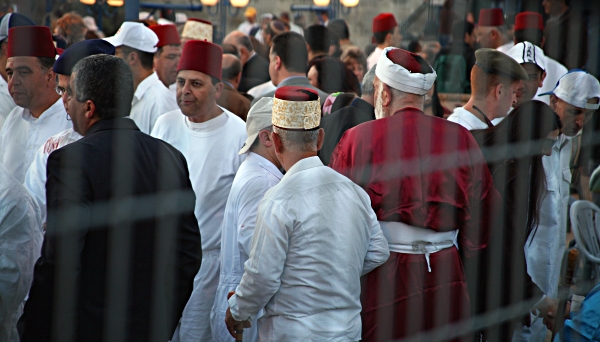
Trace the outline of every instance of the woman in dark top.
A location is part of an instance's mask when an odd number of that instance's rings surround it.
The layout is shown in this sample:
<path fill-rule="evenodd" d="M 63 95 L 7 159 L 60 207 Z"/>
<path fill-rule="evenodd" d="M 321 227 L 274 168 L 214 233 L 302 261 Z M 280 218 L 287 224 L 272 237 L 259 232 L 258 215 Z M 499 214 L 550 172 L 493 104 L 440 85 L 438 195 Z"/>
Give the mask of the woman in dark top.
<path fill-rule="evenodd" d="M 560 119 L 547 104 L 537 101 L 527 101 L 507 116 L 500 124 L 488 129 L 471 132 L 482 150 L 492 176 L 496 188 L 502 196 L 502 203 L 498 203 L 498 217 L 492 218 L 497 223 L 479 269 L 479 283 L 476 298 L 478 302 L 475 310 L 479 313 L 518 303 L 535 298 L 540 299 L 543 293 L 527 273 L 527 269 L 524 250 L 529 234 L 544 233 L 536 231 L 539 220 L 541 202 L 546 194 L 546 177 L 542 162 L 543 155 L 550 155 L 561 128 Z M 524 318 L 506 322 L 502 325 L 493 327 L 483 334 L 488 341 L 509 341 L 512 337 L 513 331 L 519 322 L 529 325 L 529 314 L 524 312 Z"/>
<path fill-rule="evenodd" d="M 340 60 L 330 57 L 323 57 L 319 58 L 316 58 L 310 61 L 307 77 L 313 86 L 329 94 L 337 92 L 351 92 L 360 97 L 361 95 L 361 87 L 359 81 L 352 71 L 347 68 Z"/>

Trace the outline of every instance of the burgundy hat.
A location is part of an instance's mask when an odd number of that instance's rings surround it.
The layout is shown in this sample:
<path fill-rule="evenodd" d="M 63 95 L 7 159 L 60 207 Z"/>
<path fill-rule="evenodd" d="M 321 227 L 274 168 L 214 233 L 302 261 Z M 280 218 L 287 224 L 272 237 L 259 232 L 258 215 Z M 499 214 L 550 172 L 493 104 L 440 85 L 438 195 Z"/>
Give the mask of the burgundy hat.
<path fill-rule="evenodd" d="M 198 71 L 221 80 L 222 64 L 222 56 L 223 52 L 221 47 L 210 42 L 195 40 L 191 40 L 186 42 L 183 48 L 181 57 L 176 71 L 185 70 L 193 70 Z"/>
<path fill-rule="evenodd" d="M 378 15 L 373 19 L 372 28 L 372 32 L 375 33 L 388 31 L 392 29 L 398 25 L 396 19 L 392 13 L 382 13 Z"/>
<path fill-rule="evenodd" d="M 156 47 L 159 48 L 166 45 L 180 45 L 181 43 L 177 29 L 175 25 L 171 24 L 165 25 L 152 25 L 148 27 L 159 37 L 159 41 Z"/>
<path fill-rule="evenodd" d="M 520 12 L 515 18 L 515 24 L 514 29 L 515 31 L 527 29 L 533 29 L 544 30 L 544 23 L 542 15 L 536 12 Z"/>
<path fill-rule="evenodd" d="M 9 28 L 8 41 L 8 49 L 7 53 L 8 57 L 28 56 L 35 57 L 44 57 L 55 58 L 57 54 L 50 29 L 45 26 L 20 26 L 20 27 Z"/>
<path fill-rule="evenodd" d="M 480 11 L 478 25 L 481 26 L 501 26 L 505 24 L 503 11 L 499 8 L 492 8 L 490 9 L 481 9 Z"/>
<path fill-rule="evenodd" d="M 277 127 L 288 130 L 295 130 L 304 131 L 318 129 L 320 124 L 321 112 L 320 100 L 317 92 L 310 88 L 298 86 L 285 86 L 277 89 L 274 95 L 272 111 L 272 124 Z"/>

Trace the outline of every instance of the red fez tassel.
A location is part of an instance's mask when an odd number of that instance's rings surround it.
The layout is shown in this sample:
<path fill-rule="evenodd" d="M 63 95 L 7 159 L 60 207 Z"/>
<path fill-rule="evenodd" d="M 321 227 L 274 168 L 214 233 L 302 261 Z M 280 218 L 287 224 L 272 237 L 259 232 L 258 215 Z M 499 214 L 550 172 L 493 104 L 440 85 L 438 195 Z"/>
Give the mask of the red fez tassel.
<path fill-rule="evenodd" d="M 542 15 L 536 12 L 520 12 L 515 18 L 515 24 L 514 29 L 515 31 L 527 29 L 533 29 L 544 30 L 544 23 Z"/>
<path fill-rule="evenodd" d="M 493 8 L 491 9 L 481 9 L 480 11 L 478 25 L 481 26 L 501 26 L 505 24 L 503 11 L 499 8 Z"/>
<path fill-rule="evenodd" d="M 222 64 L 222 50 L 220 46 L 206 41 L 190 40 L 183 46 L 182 55 L 177 68 L 177 71 L 184 70 L 193 70 L 198 71 L 221 80 Z"/>
<path fill-rule="evenodd" d="M 373 19 L 372 28 L 372 32 L 375 33 L 388 31 L 398 26 L 396 19 L 392 13 L 382 13 L 378 15 Z"/>
<path fill-rule="evenodd" d="M 8 57 L 30 56 L 31 57 L 43 57 L 56 58 L 56 51 L 50 29 L 45 26 L 20 26 L 20 27 L 9 28 L 8 41 L 8 46 L 7 53 Z"/>
<path fill-rule="evenodd" d="M 159 40 L 158 44 L 155 46 L 158 48 L 168 45 L 180 45 L 181 43 L 177 29 L 175 25 L 171 24 L 165 25 L 152 25 L 148 27 L 158 36 Z"/>

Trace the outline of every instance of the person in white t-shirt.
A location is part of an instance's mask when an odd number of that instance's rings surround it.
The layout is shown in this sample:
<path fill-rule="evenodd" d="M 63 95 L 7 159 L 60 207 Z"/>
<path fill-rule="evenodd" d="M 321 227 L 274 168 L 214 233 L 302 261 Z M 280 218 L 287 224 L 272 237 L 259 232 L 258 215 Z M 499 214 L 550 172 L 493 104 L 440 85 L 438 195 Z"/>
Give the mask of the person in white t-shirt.
<path fill-rule="evenodd" d="M 516 95 L 522 80 L 528 79 L 527 73 L 517 62 L 505 54 L 494 49 L 480 49 L 475 52 L 476 58 L 475 64 L 471 71 L 471 82 L 472 92 L 469 100 L 464 107 L 457 107 L 447 120 L 457 123 L 469 130 L 486 129 L 493 126 L 492 120 L 506 116 L 510 108 L 516 101 Z"/>
<path fill-rule="evenodd" d="M 185 43 L 177 70 L 177 101 L 180 109 L 165 114 L 158 119 L 151 135 L 165 141 L 177 148 L 186 158 L 196 199 L 195 215 L 198 220 L 202 241 L 202 265 L 194 280 L 193 292 L 184 310 L 180 324 L 173 337 L 175 341 L 212 341 L 210 315 L 219 281 L 219 271 L 221 240 L 221 230 L 227 198 L 236 173 L 245 156 L 237 154 L 246 139 L 245 123 L 237 116 L 217 105 L 216 99 L 220 97 L 223 86 L 221 82 L 222 62 L 222 49 L 215 44 L 205 41 L 192 40 Z M 203 56 L 202 60 L 196 57 Z"/>
<path fill-rule="evenodd" d="M 375 49 L 367 58 L 367 69 L 371 69 L 377 62 L 381 54 L 386 47 L 399 47 L 403 37 L 402 36 L 398 25 L 394 15 L 391 13 L 381 13 L 374 18 L 372 24 L 372 31 L 377 45 Z"/>
<path fill-rule="evenodd" d="M 154 54 L 157 50 L 156 46 L 159 42 L 158 36 L 150 29 L 140 23 L 124 22 L 115 36 L 103 39 L 116 46 L 116 56 L 124 60 L 131 69 L 134 79 L 134 95 L 130 117 L 142 132 L 149 134 L 159 116 L 167 112 L 177 110 L 177 105 L 169 89 L 162 83 L 153 67 Z"/>
<path fill-rule="evenodd" d="M 80 139 L 82 136 L 74 130 L 72 126 L 71 127 L 49 138 L 43 145 L 39 147 L 32 162 L 27 171 L 24 182 L 25 187 L 39 206 L 41 214 L 42 222 L 46 223 L 46 183 L 47 161 L 50 153 L 62 147 Z M 105 54 L 114 55 L 115 51 L 115 47 L 110 43 L 100 39 L 92 39 L 79 42 L 72 45 L 61 54 L 54 64 L 53 69 L 56 74 L 56 92 L 61 96 L 62 102 L 68 115 L 67 104 L 71 95 L 72 96 L 69 84 L 71 77 L 72 70 L 76 63 L 85 57 L 98 54 Z"/>
<path fill-rule="evenodd" d="M 9 31 L 8 48 L 8 59 L 6 70 L 8 77 L 8 85 L 11 90 L 11 95 L 17 105 L 8 116 L 0 132 L 0 163 L 4 165 L 10 174 L 22 183 L 37 150 L 50 137 L 72 126 L 67 116 L 60 97 L 55 90 L 55 73 L 52 68 L 55 62 L 56 52 L 49 27 L 41 26 L 23 26 L 13 28 Z"/>

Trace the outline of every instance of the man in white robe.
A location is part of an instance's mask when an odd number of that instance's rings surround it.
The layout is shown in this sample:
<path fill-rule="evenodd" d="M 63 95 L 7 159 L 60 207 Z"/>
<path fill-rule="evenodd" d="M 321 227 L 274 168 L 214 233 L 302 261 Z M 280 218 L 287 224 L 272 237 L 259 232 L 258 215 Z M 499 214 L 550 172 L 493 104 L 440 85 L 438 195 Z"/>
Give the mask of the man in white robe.
<path fill-rule="evenodd" d="M 324 132 L 319 126 L 321 113 L 317 92 L 305 87 L 288 86 L 278 89 L 274 97 L 271 139 L 274 143 L 277 158 L 287 172 L 279 184 L 269 190 L 259 205 L 256 227 L 249 256 L 241 282 L 229 300 L 225 321 L 232 337 L 264 308 L 264 314 L 258 321 L 259 341 L 338 340 L 358 341 L 361 337 L 360 277 L 386 261 L 389 256 L 388 244 L 382 232 L 366 192 L 347 178 L 322 164 L 316 153 L 323 143 Z"/>
<path fill-rule="evenodd" d="M 279 183 L 283 175 L 279 169 L 281 165 L 275 155 L 274 146 L 270 138 L 273 98 L 264 98 L 259 100 L 249 113 L 246 123 L 248 137 L 244 146 L 239 153 L 248 155 L 241 165 L 234 179 L 226 206 L 222 229 L 221 246 L 220 280 L 214 305 L 211 314 L 211 327 L 214 341 L 221 341 L 230 342 L 231 338 L 224 321 L 226 311 L 228 307 L 227 296 L 230 291 L 234 291 L 239 284 L 244 273 L 243 266 L 249 257 L 251 243 L 255 229 L 258 206 L 266 191 Z M 244 332 L 244 341 L 258 341 L 256 318 L 252 321 L 252 326 Z"/>
<path fill-rule="evenodd" d="M 186 42 L 178 67 L 177 86 L 177 99 L 180 109 L 163 115 L 158 119 L 151 135 L 165 141 L 177 148 L 186 158 L 194 191 L 196 195 L 196 206 L 195 211 L 202 238 L 202 265 L 194 280 L 193 292 L 184 310 L 180 326 L 175 333 L 174 340 L 189 341 L 210 341 L 212 337 L 210 322 L 210 315 L 219 281 L 219 271 L 221 240 L 221 229 L 226 203 L 230 188 L 236 173 L 245 156 L 237 154 L 246 139 L 245 123 L 236 115 L 218 106 L 215 101 L 220 95 L 223 86 L 221 82 L 222 50 L 219 46 L 206 41 L 193 41 Z M 201 60 L 196 56 L 205 56 Z"/>
<path fill-rule="evenodd" d="M 8 60 L 6 69 L 8 77 L 8 87 L 17 106 L 11 111 L 0 131 L 0 163 L 4 164 L 9 173 L 23 184 L 26 172 L 30 165 L 38 148 L 45 143 L 48 138 L 70 127 L 71 123 L 68 118 L 59 95 L 55 92 L 55 74 L 52 68 L 55 61 L 56 52 L 49 28 L 42 26 L 23 26 L 10 29 L 8 43 Z"/>
<path fill-rule="evenodd" d="M 134 87 L 135 91 L 130 116 L 142 132 L 150 134 L 158 117 L 163 114 L 177 109 L 177 104 L 170 91 L 161 81 L 153 68 L 154 54 L 157 50 L 156 46 L 159 42 L 157 35 L 150 29 L 140 23 L 124 22 L 115 36 L 104 39 L 117 48 L 115 55 L 125 61 L 131 69 L 134 79 Z"/>

